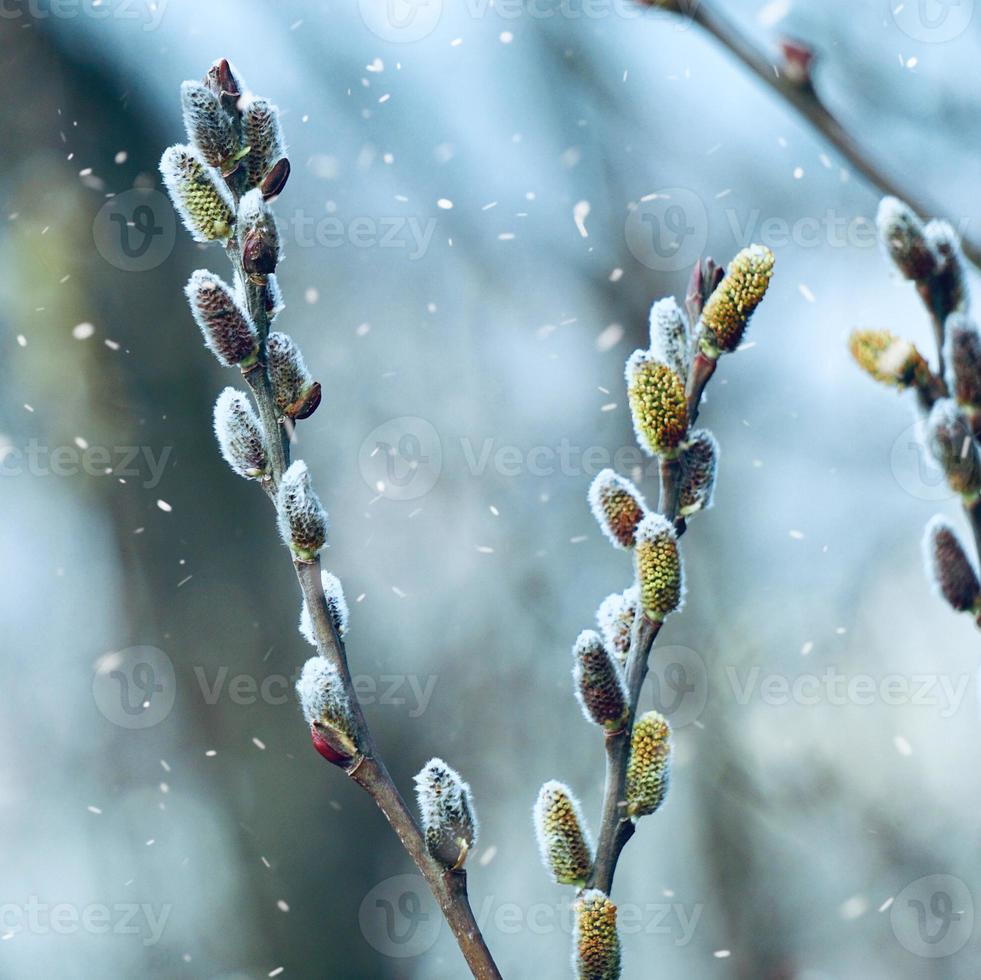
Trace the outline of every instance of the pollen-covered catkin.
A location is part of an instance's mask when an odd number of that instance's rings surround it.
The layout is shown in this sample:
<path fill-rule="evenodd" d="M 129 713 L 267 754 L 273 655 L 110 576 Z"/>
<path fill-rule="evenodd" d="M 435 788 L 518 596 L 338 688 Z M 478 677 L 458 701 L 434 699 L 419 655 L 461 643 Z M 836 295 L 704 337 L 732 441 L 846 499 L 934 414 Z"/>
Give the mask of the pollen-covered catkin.
<path fill-rule="evenodd" d="M 763 245 L 752 245 L 737 254 L 730 264 L 723 279 L 705 303 L 701 320 L 704 330 L 701 342 L 702 351 L 710 356 L 732 352 L 738 348 L 752 315 L 764 297 L 772 277 L 775 259 L 773 253 Z"/>
<path fill-rule="evenodd" d="M 904 389 L 921 382 L 930 371 L 926 362 L 912 343 L 885 330 L 856 330 L 850 335 L 849 348 L 856 363 L 875 380 Z"/>
<path fill-rule="evenodd" d="M 683 597 L 683 571 L 678 546 L 677 536 L 673 525 L 660 514 L 650 513 L 638 527 L 635 551 L 635 564 L 640 594 L 640 605 L 647 617 L 656 622 L 662 622 L 666 616 L 680 608 Z"/>
<path fill-rule="evenodd" d="M 578 980 L 618 980 L 621 976 L 621 953 L 617 927 L 617 908 L 602 891 L 594 889 L 584 892 L 575 903 L 573 966 Z"/>
<path fill-rule="evenodd" d="M 250 317 L 240 305 L 229 286 L 219 277 L 206 270 L 197 270 L 192 275 L 185 289 L 194 317 L 202 333 L 205 343 L 223 366 L 248 365 L 255 361 L 259 343 L 256 329 Z"/>
<path fill-rule="evenodd" d="M 323 657 L 316 656 L 306 661 L 296 686 L 297 693 L 306 721 L 310 725 L 315 747 L 328 760 L 339 765 L 346 765 L 358 754 L 356 729 L 350 702 L 337 667 Z"/>
<path fill-rule="evenodd" d="M 681 472 L 679 482 L 679 514 L 684 517 L 688 517 L 700 511 L 709 509 L 712 505 L 717 474 L 719 454 L 719 446 L 713 435 L 707 430 L 695 430 L 691 435 L 680 458 Z"/>
<path fill-rule="evenodd" d="M 631 747 L 626 780 L 627 814 L 634 819 L 654 813 L 662 804 L 667 792 L 669 781 L 670 751 L 670 728 L 666 719 L 655 710 L 646 713 L 636 721 L 631 737 Z"/>
<path fill-rule="evenodd" d="M 981 606 L 981 589 L 975 569 L 965 552 L 958 535 L 950 524 L 938 514 L 928 523 L 923 541 L 924 560 L 928 577 L 935 591 L 944 598 L 953 609 L 959 612 L 978 611 Z"/>
<path fill-rule="evenodd" d="M 926 235 L 924 225 L 912 209 L 904 202 L 895 197 L 887 196 L 880 202 L 876 221 L 880 240 L 900 273 L 907 279 L 918 281 L 928 279 L 937 270 L 937 256 Z"/>
<path fill-rule="evenodd" d="M 269 461 L 264 439 L 259 421 L 246 396 L 234 388 L 228 387 L 220 395 L 214 408 L 214 428 L 222 456 L 236 474 L 248 479 L 261 479 L 269 474 Z"/>
<path fill-rule="evenodd" d="M 625 663 L 630 644 L 631 634 L 639 600 L 639 590 L 637 586 L 632 586 L 623 592 L 612 594 L 604 599 L 597 610 L 597 624 L 603 636 L 605 645 L 614 655 L 621 664 Z"/>
<path fill-rule="evenodd" d="M 415 777 L 416 791 L 423 829 L 430 854 L 446 868 L 455 870 L 462 867 L 468 855 L 477 844 L 478 826 L 470 787 L 457 772 L 440 759 L 434 757 Z"/>
<path fill-rule="evenodd" d="M 322 585 L 328 611 L 338 636 L 342 638 L 346 635 L 348 627 L 349 612 L 342 585 L 339 579 L 330 572 L 322 570 Z M 302 636 L 314 647 L 318 644 L 308 607 L 305 600 L 301 607 L 299 630 Z"/>
<path fill-rule="evenodd" d="M 171 199 L 183 222 L 195 241 L 202 243 L 229 239 L 235 223 L 235 205 L 231 195 L 219 173 L 205 163 L 198 151 L 188 146 L 174 145 L 165 151 L 161 160 L 160 171 Z"/>
<path fill-rule="evenodd" d="M 313 488 L 306 464 L 301 460 L 297 460 L 284 472 L 278 493 L 277 504 L 279 525 L 282 538 L 298 559 L 313 560 L 326 543 L 328 526 L 327 514 Z"/>
<path fill-rule="evenodd" d="M 604 534 L 616 548 L 627 549 L 634 547 L 636 527 L 647 513 L 639 490 L 631 481 L 619 476 L 611 469 L 603 469 L 594 479 L 587 495 L 592 512 Z"/>
<path fill-rule="evenodd" d="M 573 647 L 575 692 L 587 720 L 612 730 L 619 728 L 628 712 L 627 694 L 621 668 L 604 645 L 600 635 L 591 630 L 585 630 L 578 637 Z"/>
<path fill-rule="evenodd" d="M 638 442 L 643 450 L 650 455 L 675 455 L 688 432 L 689 420 L 684 383 L 679 375 L 665 363 L 656 359 L 650 352 L 637 350 L 628 359 L 625 372 L 632 419 Z"/>
<path fill-rule="evenodd" d="M 542 786 L 533 811 L 534 825 L 543 863 L 557 883 L 580 887 L 587 881 L 592 870 L 592 848 L 586 833 L 586 827 L 578 801 L 567 786 L 557 781 L 550 781 Z"/>

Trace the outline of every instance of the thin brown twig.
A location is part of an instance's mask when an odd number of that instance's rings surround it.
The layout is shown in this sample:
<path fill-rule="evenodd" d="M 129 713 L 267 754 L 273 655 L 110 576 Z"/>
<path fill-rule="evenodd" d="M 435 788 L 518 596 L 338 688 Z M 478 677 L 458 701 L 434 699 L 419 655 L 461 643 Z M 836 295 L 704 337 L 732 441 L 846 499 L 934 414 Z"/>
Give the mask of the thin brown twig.
<path fill-rule="evenodd" d="M 639 0 L 644 6 L 665 7 L 690 18 L 715 38 L 752 72 L 790 105 L 839 151 L 866 179 L 884 193 L 904 200 L 924 218 L 940 215 L 944 210 L 917 194 L 884 171 L 881 166 L 830 111 L 811 82 L 807 79 L 799 81 L 782 72 L 779 65 L 740 31 L 732 21 L 704 0 Z M 962 243 L 964 254 L 975 266 L 981 268 L 981 243 L 965 236 Z"/>

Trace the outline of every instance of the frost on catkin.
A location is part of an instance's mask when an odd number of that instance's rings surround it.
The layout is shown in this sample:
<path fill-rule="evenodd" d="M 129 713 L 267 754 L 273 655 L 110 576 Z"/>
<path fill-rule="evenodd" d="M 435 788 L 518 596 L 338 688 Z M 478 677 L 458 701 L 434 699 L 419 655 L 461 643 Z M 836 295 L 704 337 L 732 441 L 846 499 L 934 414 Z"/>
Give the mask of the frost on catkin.
<path fill-rule="evenodd" d="M 621 668 L 604 645 L 600 635 L 591 630 L 585 630 L 578 637 L 573 647 L 575 692 L 586 719 L 599 725 L 615 730 L 620 727 L 627 713 L 627 694 Z"/>
<path fill-rule="evenodd" d="M 640 493 L 632 482 L 618 475 L 611 469 L 604 469 L 594 478 L 588 493 L 589 506 L 601 529 L 614 547 L 628 549 L 634 547 L 636 528 L 647 512 Z"/>
<path fill-rule="evenodd" d="M 322 582 L 327 608 L 337 634 L 342 638 L 346 635 L 348 627 L 349 612 L 341 582 L 336 576 L 327 571 L 322 571 Z M 302 605 L 299 626 L 299 630 L 308 643 L 314 646 L 318 645 L 316 636 L 308 607 L 305 600 Z"/>
<path fill-rule="evenodd" d="M 320 753 L 336 764 L 347 765 L 357 754 L 356 729 L 349 699 L 337 668 L 323 657 L 315 656 L 304 664 L 296 689 L 305 719 L 310 726 L 315 745 Z"/>
<path fill-rule="evenodd" d="M 670 757 L 670 730 L 667 720 L 656 711 L 649 711 L 636 721 L 632 734 L 630 756 L 626 777 L 627 815 L 634 819 L 654 813 L 662 804 L 668 789 Z"/>
<path fill-rule="evenodd" d="M 597 611 L 597 624 L 603 636 L 605 645 L 614 655 L 621 664 L 625 663 L 630 644 L 631 633 L 636 616 L 636 612 L 639 599 L 639 590 L 635 585 L 623 592 L 612 594 L 602 601 Z"/>
<path fill-rule="evenodd" d="M 735 351 L 741 342 L 752 314 L 765 296 L 774 268 L 774 254 L 763 245 L 752 245 L 738 253 L 729 266 L 724 277 L 705 304 L 701 320 L 705 333 L 701 347 L 709 356 Z"/>
<path fill-rule="evenodd" d="M 923 223 L 909 206 L 895 197 L 887 196 L 880 202 L 876 221 L 880 240 L 899 272 L 907 279 L 919 281 L 929 278 L 937 269 L 937 255 L 927 238 Z"/>
<path fill-rule="evenodd" d="M 974 498 L 981 489 L 981 458 L 968 421 L 953 399 L 945 398 L 937 401 L 931 410 L 926 422 L 927 444 L 934 458 L 942 469 L 952 490 L 968 498 Z"/>
<path fill-rule="evenodd" d="M 285 146 L 279 120 L 278 108 L 264 98 L 253 98 L 245 108 L 242 115 L 243 140 L 249 151 L 243 162 L 246 168 L 247 186 L 251 189 L 260 185 L 275 163 L 285 155 Z"/>
<path fill-rule="evenodd" d="M 199 152 L 206 163 L 222 173 L 227 173 L 228 166 L 240 148 L 232 120 L 213 91 L 205 85 L 196 81 L 184 81 L 181 87 L 181 99 L 184 122 L 189 141 Z"/>
<path fill-rule="evenodd" d="M 689 422 L 684 384 L 680 376 L 664 362 L 656 359 L 649 351 L 636 350 L 627 361 L 625 372 L 633 424 L 639 444 L 649 455 L 673 455 L 687 434 Z"/>
<path fill-rule="evenodd" d="M 959 612 L 977 611 L 981 605 L 981 586 L 976 572 L 961 543 L 959 537 L 950 524 L 938 514 L 928 522 L 923 541 L 924 559 L 928 577 L 936 593 L 944 598 L 953 609 Z"/>
<path fill-rule="evenodd" d="M 275 272 L 277 265 L 282 259 L 282 246 L 278 228 L 274 214 L 263 198 L 261 190 L 257 188 L 244 195 L 239 204 L 237 223 L 237 235 L 243 266 L 250 277 L 262 278 Z"/>
<path fill-rule="evenodd" d="M 222 392 L 216 403 L 214 411 L 214 428 L 222 456 L 236 474 L 248 479 L 259 479 L 269 474 L 269 463 L 263 435 L 258 419 L 245 395 L 230 386 Z"/>
<path fill-rule="evenodd" d="M 679 514 L 685 518 L 697 512 L 709 509 L 712 505 L 718 465 L 719 447 L 713 435 L 707 430 L 697 430 L 692 433 L 680 459 L 681 471 L 679 483 Z"/>
<path fill-rule="evenodd" d="M 297 557 L 303 560 L 313 560 L 326 543 L 328 524 L 327 514 L 313 488 L 307 466 L 301 459 L 291 465 L 283 475 L 278 493 L 277 504 L 279 526 L 283 540 Z"/>
<path fill-rule="evenodd" d="M 640 594 L 641 607 L 649 619 L 661 623 L 666 616 L 680 607 L 683 596 L 683 573 L 676 533 L 673 525 L 660 514 L 652 513 L 647 516 L 638 528 L 635 552 L 635 564 Z"/>
<path fill-rule="evenodd" d="M 193 315 L 202 333 L 206 345 L 225 367 L 254 362 L 258 349 L 258 336 L 252 320 L 239 304 L 230 287 L 219 277 L 205 270 L 199 270 L 193 273 L 185 289 Z"/>
<path fill-rule="evenodd" d="M 673 297 L 668 297 L 654 303 L 650 312 L 650 326 L 651 354 L 674 370 L 683 381 L 687 380 L 690 364 L 690 339 L 686 317 Z"/>
<path fill-rule="evenodd" d="M 477 844 L 478 826 L 470 787 L 455 771 L 439 758 L 433 758 L 415 777 L 417 799 L 428 850 L 433 857 L 445 867 L 454 870 L 462 867 L 468 855 Z"/>
<path fill-rule="evenodd" d="M 579 804 L 568 787 L 558 781 L 550 781 L 542 786 L 533 811 L 534 825 L 543 863 L 557 883 L 580 887 L 585 883 L 592 871 L 592 849 L 586 834 L 586 827 Z"/>
<path fill-rule="evenodd" d="M 621 954 L 617 926 L 617 908 L 602 891 L 593 889 L 585 892 L 578 898 L 574 906 L 575 915 L 573 964 L 578 980 L 618 980 L 621 975 Z"/>
<path fill-rule="evenodd" d="M 870 376 L 881 383 L 903 388 L 928 381 L 929 369 L 925 360 L 912 343 L 885 330 L 856 330 L 850 335 L 849 348 L 856 363 Z"/>
<path fill-rule="evenodd" d="M 951 392 L 959 404 L 972 409 L 981 408 L 981 336 L 975 323 L 961 313 L 949 316 L 946 325 L 945 358 L 947 370 L 947 382 Z"/>
<path fill-rule="evenodd" d="M 320 400 L 320 387 L 312 378 L 299 348 L 289 335 L 279 332 L 272 332 L 267 339 L 267 360 L 270 380 L 277 409 L 281 415 L 296 419 L 306 418 L 315 410 Z"/>
<path fill-rule="evenodd" d="M 219 173 L 207 165 L 196 150 L 184 145 L 174 145 L 165 151 L 161 160 L 160 171 L 171 199 L 183 222 L 195 241 L 203 243 L 227 239 L 231 235 L 235 220 L 235 204 Z"/>

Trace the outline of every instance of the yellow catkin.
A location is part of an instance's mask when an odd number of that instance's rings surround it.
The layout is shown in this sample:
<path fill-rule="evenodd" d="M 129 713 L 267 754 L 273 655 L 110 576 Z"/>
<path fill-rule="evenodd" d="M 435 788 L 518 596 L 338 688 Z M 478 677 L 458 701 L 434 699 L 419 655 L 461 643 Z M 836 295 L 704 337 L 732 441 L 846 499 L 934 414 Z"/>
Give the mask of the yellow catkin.
<path fill-rule="evenodd" d="M 662 804 L 668 789 L 670 753 L 670 728 L 665 718 L 654 710 L 645 714 L 636 722 L 631 738 L 631 752 L 627 770 L 626 793 L 628 815 L 633 818 L 653 814 Z"/>
<path fill-rule="evenodd" d="M 772 274 L 775 260 L 772 252 L 763 245 L 753 245 L 738 253 L 729 265 L 726 275 L 707 301 L 703 310 L 702 319 L 706 334 L 702 349 L 708 348 L 707 353 L 726 353 L 734 351 L 739 346 L 750 318 L 766 293 Z"/>
<path fill-rule="evenodd" d="M 849 349 L 856 363 L 873 378 L 882 383 L 904 388 L 914 384 L 928 369 L 926 362 L 912 343 L 885 330 L 857 330 L 852 333 L 849 342 Z"/>
<path fill-rule="evenodd" d="M 679 375 L 667 365 L 653 357 L 649 352 L 636 351 L 627 362 L 626 376 L 629 402 L 635 431 L 641 447 L 652 455 L 674 455 L 687 434 L 689 425 L 685 387 Z"/>
<path fill-rule="evenodd" d="M 583 893 L 575 904 L 575 930 L 574 967 L 579 980 L 618 980 L 621 975 L 621 960 L 620 945 L 617 930 L 617 908 L 603 892 L 594 889 Z"/>
<path fill-rule="evenodd" d="M 640 590 L 641 607 L 648 618 L 661 623 L 667 615 L 679 608 L 683 594 L 683 573 L 676 534 L 672 525 L 661 514 L 649 514 L 638 528 L 635 561 L 637 579 Z"/>
<path fill-rule="evenodd" d="M 585 883 L 592 871 L 592 856 L 578 802 L 567 786 L 554 780 L 542 786 L 534 810 L 535 827 L 543 862 L 557 883 L 581 886 Z"/>

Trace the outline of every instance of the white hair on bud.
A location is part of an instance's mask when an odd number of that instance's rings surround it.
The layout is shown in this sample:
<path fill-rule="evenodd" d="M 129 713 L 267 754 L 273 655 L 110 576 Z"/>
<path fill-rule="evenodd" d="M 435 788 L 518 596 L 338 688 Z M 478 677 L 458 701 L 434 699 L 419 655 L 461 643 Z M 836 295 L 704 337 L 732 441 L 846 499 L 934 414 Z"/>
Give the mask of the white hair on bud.
<path fill-rule="evenodd" d="M 188 80 L 181 84 L 181 99 L 184 123 L 189 140 L 196 148 L 209 166 L 220 170 L 238 150 L 238 141 L 232 121 L 214 92 L 201 82 Z"/>
<path fill-rule="evenodd" d="M 220 174 L 208 165 L 197 150 L 189 146 L 177 144 L 165 149 L 160 164 L 160 172 L 172 202 L 188 232 L 196 242 L 207 243 L 216 239 L 229 237 L 235 213 L 234 199 Z"/>
<path fill-rule="evenodd" d="M 214 428 L 222 456 L 235 473 L 247 479 L 256 479 L 268 473 L 268 460 L 264 439 L 259 422 L 245 394 L 228 386 L 218 397 L 214 411 Z"/>
<path fill-rule="evenodd" d="M 613 727 L 618 726 L 627 714 L 628 698 L 622 670 L 603 642 L 599 634 L 592 630 L 583 630 L 576 639 L 573 648 L 574 663 L 573 668 L 574 690 L 585 719 L 591 723 Z"/>
<path fill-rule="evenodd" d="M 593 857 L 593 846 L 588 827 L 579 801 L 567 785 L 555 780 L 550 780 L 541 787 L 532 812 L 534 827 L 543 865 L 557 883 L 570 884 L 588 877 Z"/>
<path fill-rule="evenodd" d="M 267 99 L 257 97 L 250 100 L 244 108 L 242 117 L 243 137 L 246 144 L 250 149 L 244 161 L 248 177 L 248 185 L 254 187 L 259 185 L 276 162 L 287 154 L 280 124 L 278 108 Z"/>
<path fill-rule="evenodd" d="M 327 514 L 313 488 L 307 465 L 301 460 L 297 460 L 284 472 L 278 493 L 277 507 L 280 532 L 284 541 L 298 557 L 308 560 L 315 558 L 326 542 L 328 525 Z"/>
<path fill-rule="evenodd" d="M 341 582 L 337 577 L 324 569 L 322 573 L 322 583 L 327 607 L 337 633 L 342 638 L 346 635 L 348 628 L 349 611 Z M 302 605 L 299 624 L 299 632 L 313 647 L 318 645 L 308 607 L 305 600 Z"/>
<path fill-rule="evenodd" d="M 456 771 L 439 758 L 432 758 L 414 778 L 422 825 L 430 853 L 447 867 L 460 867 L 469 852 L 475 848 L 480 832 L 470 787 Z"/>
<path fill-rule="evenodd" d="M 280 261 L 283 257 L 283 251 L 277 223 L 273 211 L 265 201 L 260 188 L 256 188 L 244 194 L 240 201 L 237 214 L 237 234 L 240 249 L 244 247 L 246 236 L 251 232 L 260 232 L 273 246 Z"/>
<path fill-rule="evenodd" d="M 639 587 L 635 585 L 622 592 L 609 595 L 601 603 L 596 613 L 597 624 L 603 636 L 606 647 L 623 663 L 629 648 L 631 632 L 639 600 Z"/>
<path fill-rule="evenodd" d="M 307 660 L 302 669 L 300 678 L 295 686 L 305 720 L 311 725 L 326 718 L 333 721 L 339 719 L 349 719 L 351 714 L 350 703 L 337 667 L 325 658 L 316 656 Z"/>
<path fill-rule="evenodd" d="M 666 297 L 654 303 L 650 312 L 650 325 L 651 353 L 658 359 L 666 363 L 686 382 L 689 373 L 691 353 L 691 344 L 686 317 L 678 305 L 674 297 Z"/>
<path fill-rule="evenodd" d="M 928 579 L 935 594 L 943 598 L 957 611 L 973 610 L 981 599 L 981 589 L 975 568 L 965 552 L 959 536 L 948 520 L 938 513 L 928 522 L 922 541 L 923 557 Z"/>

